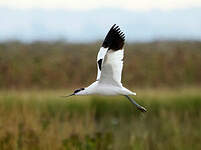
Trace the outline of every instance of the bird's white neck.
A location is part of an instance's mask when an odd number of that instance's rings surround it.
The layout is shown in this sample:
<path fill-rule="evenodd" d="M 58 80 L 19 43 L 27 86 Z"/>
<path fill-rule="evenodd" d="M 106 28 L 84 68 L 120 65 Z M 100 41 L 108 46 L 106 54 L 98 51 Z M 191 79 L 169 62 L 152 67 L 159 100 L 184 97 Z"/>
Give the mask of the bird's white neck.
<path fill-rule="evenodd" d="M 95 88 L 96 90 L 95 86 L 96 87 L 98 83 L 98 81 L 95 81 L 95 82 L 91 84 L 91 85 L 87 87 L 83 90 L 76 94 L 77 95 L 90 95 L 95 93 Z"/>

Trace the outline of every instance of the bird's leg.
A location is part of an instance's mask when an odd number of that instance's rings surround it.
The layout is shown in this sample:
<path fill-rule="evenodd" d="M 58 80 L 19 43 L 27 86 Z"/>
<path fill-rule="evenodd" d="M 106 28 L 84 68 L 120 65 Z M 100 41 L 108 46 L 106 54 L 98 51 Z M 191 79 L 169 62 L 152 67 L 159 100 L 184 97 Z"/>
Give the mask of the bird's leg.
<path fill-rule="evenodd" d="M 127 95 L 124 95 L 125 97 L 129 99 L 129 101 L 135 105 L 140 111 L 144 112 L 148 111 L 146 109 L 137 103 L 137 102 Z"/>

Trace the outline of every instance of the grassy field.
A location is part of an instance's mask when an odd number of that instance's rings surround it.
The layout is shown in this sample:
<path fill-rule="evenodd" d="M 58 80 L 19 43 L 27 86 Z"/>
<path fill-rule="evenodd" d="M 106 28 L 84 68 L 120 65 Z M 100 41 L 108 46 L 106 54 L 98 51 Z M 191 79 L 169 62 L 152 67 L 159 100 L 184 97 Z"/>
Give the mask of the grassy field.
<path fill-rule="evenodd" d="M 96 79 L 97 66 L 96 61 L 97 54 L 102 42 L 81 44 L 77 43 L 67 43 L 60 41 L 54 42 L 35 42 L 31 43 L 9 42 L 0 43 L 0 89 L 5 88 L 26 88 L 45 88 L 52 89 L 76 87 L 89 85 L 93 81 Z M 144 43 L 125 43 L 125 55 L 122 81 L 129 87 L 159 87 L 163 86 L 170 87 L 195 86 L 201 86 L 201 42 L 197 41 L 154 41 L 156 42 Z"/>
<path fill-rule="evenodd" d="M 148 113 L 141 113 L 127 100 L 122 96 L 114 97 L 90 96 L 78 97 L 74 97 L 67 99 L 59 97 L 68 93 L 64 90 L 51 91 L 41 90 L 22 91 L 10 90 L 0 90 L 0 149 L 3 150 L 201 150 L 201 88 L 181 88 L 179 89 L 140 89 L 136 90 L 137 94 L 136 100 L 148 109 Z"/>

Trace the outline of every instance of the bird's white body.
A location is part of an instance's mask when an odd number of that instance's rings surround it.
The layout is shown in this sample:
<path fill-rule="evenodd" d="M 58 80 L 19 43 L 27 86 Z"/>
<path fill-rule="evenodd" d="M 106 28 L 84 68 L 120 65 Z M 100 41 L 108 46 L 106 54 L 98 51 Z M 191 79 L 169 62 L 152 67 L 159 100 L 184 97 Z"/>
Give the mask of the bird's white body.
<path fill-rule="evenodd" d="M 132 92 L 131 91 L 127 89 L 122 86 L 109 85 L 107 84 L 101 83 L 98 81 L 96 81 L 89 86 L 84 89 L 86 90 L 81 91 L 76 95 L 90 95 L 94 94 L 103 95 L 136 95 L 136 93 Z"/>
<path fill-rule="evenodd" d="M 123 65 L 123 63 L 124 49 L 119 50 L 115 51 L 111 50 L 108 50 L 108 48 L 101 47 L 98 53 L 97 60 L 97 62 L 102 59 L 101 67 L 97 66 L 98 70 L 97 73 L 97 77 L 96 81 L 89 86 L 85 88 L 85 90 L 79 92 L 78 95 L 89 95 L 93 94 L 106 95 L 136 95 L 136 93 L 132 92 L 124 87 L 122 85 L 121 80 Z"/>

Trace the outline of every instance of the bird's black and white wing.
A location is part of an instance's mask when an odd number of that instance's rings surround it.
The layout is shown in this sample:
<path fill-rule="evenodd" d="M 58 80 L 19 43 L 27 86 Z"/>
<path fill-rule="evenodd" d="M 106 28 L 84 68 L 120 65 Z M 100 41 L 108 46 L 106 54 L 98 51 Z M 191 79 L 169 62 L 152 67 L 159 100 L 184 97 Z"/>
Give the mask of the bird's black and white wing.
<path fill-rule="evenodd" d="M 99 80 L 101 75 L 102 66 L 104 59 L 105 56 L 107 52 L 108 48 L 101 47 L 98 53 L 97 58 L 97 68 L 98 70 L 97 75 L 97 79 L 95 80 Z"/>
<path fill-rule="evenodd" d="M 97 80 L 99 80 L 99 82 L 105 84 L 109 84 L 121 86 L 121 78 L 123 66 L 123 58 L 124 52 L 123 48 L 125 39 L 125 37 L 123 33 L 118 26 L 114 25 L 112 27 L 106 36 L 101 48 L 98 54 L 97 60 L 98 68 Z"/>

